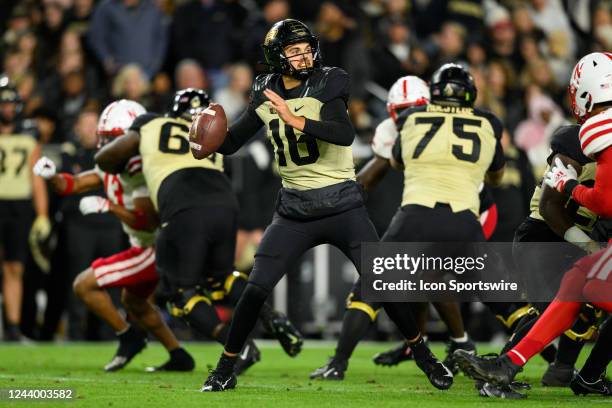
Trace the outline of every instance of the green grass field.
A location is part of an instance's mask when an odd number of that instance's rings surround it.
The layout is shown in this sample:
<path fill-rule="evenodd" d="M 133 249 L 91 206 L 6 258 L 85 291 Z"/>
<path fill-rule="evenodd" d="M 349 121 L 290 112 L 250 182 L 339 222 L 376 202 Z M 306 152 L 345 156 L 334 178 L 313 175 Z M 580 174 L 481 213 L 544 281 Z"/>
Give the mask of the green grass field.
<path fill-rule="evenodd" d="M 325 382 L 308 380 L 309 372 L 323 364 L 333 349 L 333 343 L 307 342 L 301 355 L 294 359 L 288 358 L 276 344 L 268 343 L 260 345 L 263 360 L 239 378 L 238 389 L 224 393 L 206 394 L 198 392 L 210 365 L 216 362 L 221 349 L 219 345 L 196 343 L 185 345 L 199 363 L 194 373 L 180 374 L 153 374 L 142 372 L 146 366 L 158 364 L 167 358 L 165 352 L 159 344 L 153 343 L 124 370 L 117 373 L 104 373 L 101 368 L 111 357 L 115 347 L 113 343 L 91 344 L 40 345 L 15 346 L 3 344 L 0 348 L 0 388 L 73 388 L 77 396 L 76 400 L 68 402 L 18 402 L 11 404 L 6 400 L 0 401 L 0 406 L 157 407 L 268 407 L 272 406 L 293 407 L 311 406 L 326 407 L 415 406 L 419 408 L 430 407 L 504 406 L 543 407 L 610 406 L 612 400 L 597 397 L 575 398 L 569 389 L 552 389 L 539 387 L 539 378 L 546 366 L 538 356 L 518 378 L 531 382 L 534 386 L 527 400 L 513 401 L 486 399 L 478 396 L 471 381 L 462 375 L 456 376 L 454 386 L 448 391 L 436 391 L 411 361 L 394 368 L 377 367 L 371 361 L 372 355 L 389 347 L 391 343 L 366 343 L 359 346 L 351 362 L 346 379 L 342 382 Z M 434 351 L 440 357 L 444 356 L 443 346 L 434 346 Z M 481 346 L 480 352 L 492 351 Z"/>

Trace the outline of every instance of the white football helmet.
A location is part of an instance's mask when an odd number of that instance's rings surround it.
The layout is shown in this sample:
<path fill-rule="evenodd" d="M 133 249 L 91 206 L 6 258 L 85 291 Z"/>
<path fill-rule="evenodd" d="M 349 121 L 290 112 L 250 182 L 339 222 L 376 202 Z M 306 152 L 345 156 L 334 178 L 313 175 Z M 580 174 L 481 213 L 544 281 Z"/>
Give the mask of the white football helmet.
<path fill-rule="evenodd" d="M 397 110 L 404 108 L 426 104 L 430 101 L 430 93 L 429 88 L 426 82 L 416 76 L 405 76 L 398 79 L 392 86 L 389 91 L 387 99 L 387 109 L 394 122 L 397 118 Z"/>
<path fill-rule="evenodd" d="M 570 80 L 570 84 L 568 88 L 571 109 L 578 122 L 581 123 L 588 118 L 590 112 L 595 104 L 612 101 L 612 53 L 608 52 L 596 52 L 584 56 L 575 66 Z"/>
<path fill-rule="evenodd" d="M 138 115 L 146 114 L 146 109 L 140 104 L 135 101 L 124 99 L 113 102 L 106 107 L 100 116 L 97 128 L 97 133 L 100 146 L 110 139 L 124 135 Z"/>

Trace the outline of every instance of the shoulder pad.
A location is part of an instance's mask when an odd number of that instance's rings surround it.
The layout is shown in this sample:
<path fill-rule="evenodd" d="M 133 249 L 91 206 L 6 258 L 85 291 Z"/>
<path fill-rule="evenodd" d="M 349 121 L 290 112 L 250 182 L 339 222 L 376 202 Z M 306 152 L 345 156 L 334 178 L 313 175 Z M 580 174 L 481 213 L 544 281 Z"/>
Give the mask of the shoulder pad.
<path fill-rule="evenodd" d="M 500 140 L 502 136 L 504 127 L 500 119 L 496 115 L 491 112 L 487 110 L 482 109 L 474 108 L 474 114 L 485 118 L 489 121 L 493 129 L 494 133 L 496 139 Z"/>
<path fill-rule="evenodd" d="M 148 112 L 138 116 L 134 121 L 130 127 L 129 130 L 139 131 L 142 127 L 154 119 L 162 117 L 162 116 L 156 113 L 152 113 Z"/>
<path fill-rule="evenodd" d="M 580 127 L 579 136 L 581 147 L 585 155 L 591 156 L 608 148 L 612 143 L 612 109 L 608 109 L 590 118 Z"/>
<path fill-rule="evenodd" d="M 349 76 L 343 69 L 336 67 L 323 67 L 315 72 L 307 81 L 304 93 L 305 97 L 309 96 L 318 99 L 322 102 L 325 103 L 334 99 L 339 98 L 343 99 L 347 104 L 349 99 L 350 89 L 350 81 Z"/>
<path fill-rule="evenodd" d="M 427 105 L 419 105 L 421 106 L 416 106 L 408 108 L 401 112 L 396 121 L 396 127 L 399 132 L 400 132 L 409 116 L 415 113 L 421 112 L 425 112 L 427 109 Z"/>

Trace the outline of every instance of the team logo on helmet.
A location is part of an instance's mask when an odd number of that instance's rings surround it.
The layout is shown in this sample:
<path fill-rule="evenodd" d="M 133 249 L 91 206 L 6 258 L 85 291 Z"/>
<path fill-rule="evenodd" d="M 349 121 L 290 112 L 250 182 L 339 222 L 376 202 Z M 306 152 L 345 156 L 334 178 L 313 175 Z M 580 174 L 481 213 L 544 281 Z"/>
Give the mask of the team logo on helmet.
<path fill-rule="evenodd" d="M 269 45 L 271 41 L 275 39 L 278 32 L 278 29 L 273 27 L 274 28 L 270 29 L 266 36 L 264 40 L 264 45 Z"/>

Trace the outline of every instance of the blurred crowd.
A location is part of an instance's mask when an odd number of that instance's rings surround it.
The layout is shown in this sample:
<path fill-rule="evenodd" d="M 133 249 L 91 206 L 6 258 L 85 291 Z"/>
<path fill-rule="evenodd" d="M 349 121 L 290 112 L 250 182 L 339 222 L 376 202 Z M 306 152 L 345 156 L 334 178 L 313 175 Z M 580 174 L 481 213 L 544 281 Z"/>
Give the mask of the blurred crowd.
<path fill-rule="evenodd" d="M 319 37 L 325 65 L 342 67 L 351 75 L 352 89 L 349 110 L 357 135 L 356 161 L 361 162 L 372 154 L 367 147 L 377 124 L 386 117 L 385 100 L 388 87 L 402 75 L 417 75 L 426 80 L 444 62 L 466 63 L 475 79 L 478 90 L 477 106 L 494 112 L 505 124 L 504 145 L 509 167 L 502 187 L 493 192 L 501 215 L 495 240 L 510 241 L 515 228 L 528 213 L 529 199 L 546 163 L 550 136 L 557 127 L 570 121 L 565 88 L 575 61 L 587 52 L 612 49 L 611 1 L 604 0 L 111 0 L 7 0 L 0 3 L 0 72 L 9 77 L 23 100 L 22 118 L 32 121 L 45 152 L 56 152 L 64 171 L 77 172 L 91 167 L 95 141 L 95 126 L 100 110 L 113 99 L 126 98 L 139 102 L 152 112 L 166 112 L 176 90 L 189 87 L 205 89 L 225 110 L 231 123 L 247 107 L 250 87 L 255 76 L 266 71 L 260 46 L 266 33 L 274 22 L 290 17 L 307 22 Z M 105 215 L 85 220 L 78 212 L 78 197 L 61 200 L 55 196 L 52 213 L 59 232 L 58 257 L 51 266 L 63 271 L 49 289 L 44 327 L 32 322 L 23 332 L 37 338 L 54 338 L 64 308 L 72 310 L 72 321 L 83 322 L 82 309 L 68 297 L 71 279 L 95 258 L 112 253 L 124 243 L 118 222 Z M 271 215 L 277 181 L 271 169 L 270 147 L 257 139 L 244 149 L 247 160 L 235 161 L 229 170 L 243 206 L 242 229 L 238 241 L 238 261 L 250 255 Z M 400 199 L 401 185 L 395 179 L 381 185 L 372 195 L 370 206 L 379 231 L 383 231 Z M 40 280 L 33 274 L 24 293 L 24 321 L 36 322 L 36 296 Z M 67 337 L 83 339 L 87 330 L 74 323 Z"/>

